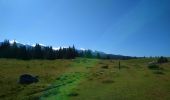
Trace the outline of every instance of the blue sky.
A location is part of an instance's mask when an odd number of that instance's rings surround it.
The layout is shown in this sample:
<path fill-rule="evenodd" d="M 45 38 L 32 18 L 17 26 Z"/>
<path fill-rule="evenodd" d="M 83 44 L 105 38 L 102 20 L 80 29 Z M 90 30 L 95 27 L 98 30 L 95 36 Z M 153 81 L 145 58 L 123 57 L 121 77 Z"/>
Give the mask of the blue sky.
<path fill-rule="evenodd" d="M 102 51 L 108 53 L 128 55 L 135 56 L 170 56 L 170 0 L 0 0 L 0 41 L 7 39 L 11 40 L 15 39 L 20 42 L 33 44 L 37 43 L 41 43 L 47 45 L 51 45 L 55 47 L 64 46 L 74 45 L 78 48 L 86 48 L 94 50 Z"/>

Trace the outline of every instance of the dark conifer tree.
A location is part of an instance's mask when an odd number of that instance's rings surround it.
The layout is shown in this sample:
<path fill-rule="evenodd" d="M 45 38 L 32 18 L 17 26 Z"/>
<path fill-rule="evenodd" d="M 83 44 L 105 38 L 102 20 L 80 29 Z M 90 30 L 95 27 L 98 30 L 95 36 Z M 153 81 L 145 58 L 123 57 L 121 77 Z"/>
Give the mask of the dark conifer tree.
<path fill-rule="evenodd" d="M 1 57 L 6 58 L 10 58 L 10 45 L 9 40 L 4 40 L 4 41 L 1 45 L 1 51 L 0 49 L 1 53 Z"/>
<path fill-rule="evenodd" d="M 35 44 L 37 45 L 34 47 L 34 52 L 33 57 L 36 59 L 43 59 L 43 53 L 40 45 L 39 44 Z"/>
<path fill-rule="evenodd" d="M 19 59 L 24 59 L 25 60 L 29 59 L 29 58 L 26 47 L 25 46 L 21 46 L 19 50 Z"/>
<path fill-rule="evenodd" d="M 11 57 L 14 58 L 18 58 L 18 49 L 19 49 L 16 42 L 14 40 L 14 42 L 11 47 Z"/>
<path fill-rule="evenodd" d="M 52 59 L 56 59 L 56 55 L 53 49 L 51 48 L 53 47 L 49 47 L 48 51 L 48 55 L 47 59 L 51 59 L 52 61 Z"/>
<path fill-rule="evenodd" d="M 101 58 L 100 53 L 97 53 L 97 58 L 100 59 Z"/>
<path fill-rule="evenodd" d="M 35 47 L 27 47 L 24 45 L 19 45 L 14 41 L 13 45 L 12 43 L 11 45 L 8 40 L 3 41 L 5 42 L 0 43 L 0 57 L 3 58 L 9 58 L 26 59 L 74 59 L 74 58 L 79 56 L 84 57 L 92 58 L 92 54 L 90 50 L 83 51 L 80 53 L 79 54 L 77 50 L 76 50 L 74 45 L 71 47 L 66 48 L 62 48 L 61 49 L 61 46 L 59 50 L 52 50 L 54 49 L 50 46 L 51 47 L 45 47 L 41 46 L 38 44 L 35 45 Z"/>

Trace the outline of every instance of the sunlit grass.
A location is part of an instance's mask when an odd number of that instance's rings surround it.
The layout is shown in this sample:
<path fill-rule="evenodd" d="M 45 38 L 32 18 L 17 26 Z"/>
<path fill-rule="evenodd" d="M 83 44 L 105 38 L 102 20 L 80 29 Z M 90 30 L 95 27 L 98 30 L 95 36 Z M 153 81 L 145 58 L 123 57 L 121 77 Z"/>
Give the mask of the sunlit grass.
<path fill-rule="evenodd" d="M 94 59 L 76 58 L 78 59 L 68 60 L 61 59 L 59 60 L 29 60 L 29 61 L 10 59 L 0 59 L 0 99 L 5 100 L 13 99 L 18 100 L 35 100 L 39 99 L 46 100 L 91 100 L 170 100 L 170 63 L 159 64 L 160 70 L 153 70 L 148 68 L 148 63 L 157 59 L 140 59 L 124 60 L 120 60 L 120 70 L 119 67 L 119 60 L 102 60 Z M 20 75 L 25 73 L 39 76 L 39 82 L 29 85 L 19 85 L 18 80 Z M 106 68 L 102 66 L 109 66 Z"/>

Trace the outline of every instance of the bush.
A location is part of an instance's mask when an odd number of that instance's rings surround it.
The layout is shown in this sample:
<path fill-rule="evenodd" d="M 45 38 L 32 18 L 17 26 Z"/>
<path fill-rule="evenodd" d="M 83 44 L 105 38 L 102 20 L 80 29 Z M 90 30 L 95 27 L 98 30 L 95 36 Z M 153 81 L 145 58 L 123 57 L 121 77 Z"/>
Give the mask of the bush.
<path fill-rule="evenodd" d="M 108 65 L 105 65 L 100 68 L 107 69 L 110 67 Z"/>
<path fill-rule="evenodd" d="M 168 59 L 165 57 L 160 57 L 157 62 L 160 63 L 164 63 L 168 62 Z"/>
<path fill-rule="evenodd" d="M 154 71 L 154 75 L 155 74 L 163 75 L 165 73 L 161 72 L 163 71 L 158 70 Z"/>
<path fill-rule="evenodd" d="M 147 67 L 150 69 L 159 69 L 160 67 L 156 64 L 151 64 Z"/>
<path fill-rule="evenodd" d="M 75 92 L 71 92 L 73 93 L 68 94 L 68 96 L 78 96 L 79 94 Z"/>

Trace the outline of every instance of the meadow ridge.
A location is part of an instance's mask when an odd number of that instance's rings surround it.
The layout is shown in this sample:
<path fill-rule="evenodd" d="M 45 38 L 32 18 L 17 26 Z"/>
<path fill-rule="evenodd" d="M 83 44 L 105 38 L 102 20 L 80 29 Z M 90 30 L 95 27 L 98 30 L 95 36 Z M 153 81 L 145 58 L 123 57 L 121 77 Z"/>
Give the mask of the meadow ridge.
<path fill-rule="evenodd" d="M 153 69 L 148 69 L 148 63 L 156 59 L 157 58 L 152 58 L 124 60 L 120 60 L 120 70 L 119 67 L 119 60 L 107 60 L 95 59 L 79 58 L 68 60 L 61 59 L 55 60 L 27 60 L 5 59 L 0 59 L 0 100 L 38 100 L 36 99 L 44 100 L 107 100 L 126 100 L 124 99 L 131 100 L 170 100 L 170 67 L 170 62 L 161 64 L 159 64 L 160 68 L 159 70 Z M 22 85 L 18 83 L 19 76 L 23 74 L 29 74 L 38 76 L 39 82 L 28 85 Z"/>

